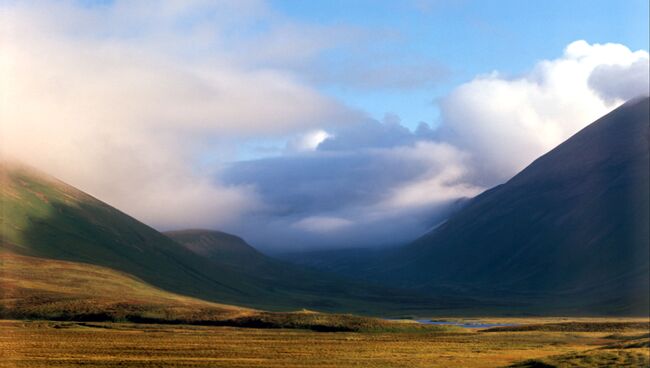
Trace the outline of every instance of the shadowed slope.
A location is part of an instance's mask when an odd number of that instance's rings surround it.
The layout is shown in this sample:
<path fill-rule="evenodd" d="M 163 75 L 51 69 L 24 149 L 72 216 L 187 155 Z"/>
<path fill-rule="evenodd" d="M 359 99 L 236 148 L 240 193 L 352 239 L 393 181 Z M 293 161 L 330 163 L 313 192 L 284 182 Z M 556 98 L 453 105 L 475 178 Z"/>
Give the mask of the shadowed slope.
<path fill-rule="evenodd" d="M 183 230 L 164 232 L 163 234 L 169 237 L 189 250 L 214 262 L 231 265 L 239 268 L 244 267 L 248 269 L 256 268 L 260 265 L 274 260 L 264 255 L 248 244 L 241 238 L 237 236 L 219 231 L 196 229 Z"/>
<path fill-rule="evenodd" d="M 384 271 L 373 276 L 396 285 L 424 288 L 445 286 L 483 295 L 503 295 L 507 298 L 535 298 L 537 304 L 549 310 L 562 306 L 581 313 L 647 314 L 649 302 L 649 212 L 649 101 L 647 97 L 629 102 L 598 120 L 534 162 L 506 183 L 484 192 L 440 227 L 404 248 L 387 263 Z"/>
<path fill-rule="evenodd" d="M 275 259 L 259 252 L 239 237 L 218 231 L 193 229 L 168 232 L 164 234 L 185 247 L 208 260 L 218 268 L 233 268 L 243 275 L 258 280 L 259 284 L 271 290 L 292 290 L 307 293 L 317 289 L 322 297 L 320 303 L 324 303 L 320 307 L 326 306 L 332 302 L 327 300 L 328 296 L 335 299 L 338 295 L 353 295 L 365 301 L 361 305 L 369 301 L 395 303 L 395 309 L 386 308 L 383 313 L 431 313 L 437 310 L 446 310 L 463 309 L 474 302 L 469 298 L 445 298 L 441 296 L 425 298 L 417 294 L 410 294 L 402 290 L 376 286 L 371 283 L 361 283 L 328 273 L 307 268 Z M 378 295 L 383 295 L 382 299 L 376 299 Z"/>
<path fill-rule="evenodd" d="M 320 289 L 326 292 L 332 282 L 336 282 L 344 285 L 350 281 L 274 259 L 261 253 L 237 236 L 218 231 L 194 229 L 168 232 L 163 233 L 189 250 L 206 259 L 218 267 L 230 267 L 235 268 L 241 273 L 264 281 L 270 288 L 286 286 L 291 286 L 301 290 Z"/>

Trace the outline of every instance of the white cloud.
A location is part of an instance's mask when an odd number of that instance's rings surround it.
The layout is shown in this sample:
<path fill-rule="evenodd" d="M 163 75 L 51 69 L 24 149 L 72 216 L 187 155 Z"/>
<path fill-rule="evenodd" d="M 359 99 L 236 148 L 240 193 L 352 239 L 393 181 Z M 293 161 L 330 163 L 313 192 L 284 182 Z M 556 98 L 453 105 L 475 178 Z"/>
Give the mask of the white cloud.
<path fill-rule="evenodd" d="M 589 85 L 593 89 L 607 102 L 613 102 L 619 100 L 628 100 L 641 95 L 646 95 L 650 94 L 650 68 L 648 56 L 641 54 L 639 59 L 628 65 L 615 64 L 613 65 L 601 65 L 596 67 L 589 78 Z"/>
<path fill-rule="evenodd" d="M 538 157 L 563 141 L 582 128 L 622 103 L 623 99 L 643 91 L 643 82 L 626 84 L 620 83 L 612 84 L 614 76 L 618 82 L 634 80 L 643 74 L 641 65 L 647 65 L 648 55 L 646 51 L 631 51 L 621 44 L 589 44 L 584 41 L 576 41 L 567 46 L 561 58 L 539 62 L 529 73 L 517 78 L 507 78 L 496 72 L 475 79 L 458 87 L 448 96 L 440 101 L 444 140 L 472 154 L 474 171 L 480 184 L 493 185 L 504 181 Z M 605 84 L 606 98 L 601 97 L 603 90 L 596 91 L 592 88 L 594 83 L 592 75 L 596 75 L 597 83 Z M 601 73 L 607 73 L 609 79 L 605 82 Z"/>
<path fill-rule="evenodd" d="M 161 227 L 202 226 L 219 227 L 262 205 L 252 187 L 220 184 L 216 170 L 207 170 L 199 163 L 206 157 L 215 157 L 217 163 L 233 158 L 229 147 L 242 138 L 282 136 L 357 119 L 359 114 L 298 81 L 293 75 L 282 70 L 257 66 L 258 58 L 246 64 L 246 54 L 228 44 L 230 27 L 266 20 L 273 29 L 277 17 L 260 1 L 178 1 L 144 2 L 118 1 L 114 4 L 84 7 L 71 3 L 19 3 L 2 5 L 2 40 L 0 74 L 2 81 L 2 155 L 18 158 L 57 176 L 151 224 Z M 319 133 L 305 144 L 312 145 L 323 136 Z M 257 38 L 240 36 L 252 46 Z"/>
<path fill-rule="evenodd" d="M 292 152 L 313 151 L 324 141 L 329 138 L 334 137 L 323 129 L 319 129 L 301 135 L 288 141 L 286 147 L 287 151 Z"/>
<path fill-rule="evenodd" d="M 379 203 L 378 206 L 392 209 L 396 211 L 412 210 L 413 208 L 439 206 L 455 199 L 472 197 L 478 194 L 483 189 L 467 182 L 468 171 L 467 162 L 467 154 L 448 144 L 428 141 L 419 141 L 414 146 L 400 147 L 396 148 L 385 154 L 393 156 L 407 162 L 424 161 L 422 174 L 406 182 L 389 189 L 390 196 Z"/>

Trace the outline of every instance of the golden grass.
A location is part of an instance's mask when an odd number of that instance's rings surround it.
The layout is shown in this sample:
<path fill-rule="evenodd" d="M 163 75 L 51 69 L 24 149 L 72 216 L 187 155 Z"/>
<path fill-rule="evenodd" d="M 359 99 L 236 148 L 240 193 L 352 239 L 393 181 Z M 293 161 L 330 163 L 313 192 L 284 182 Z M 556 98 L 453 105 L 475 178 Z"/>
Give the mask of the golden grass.
<path fill-rule="evenodd" d="M 0 321 L 0 367 L 75 367 L 82 366 L 105 367 L 359 367 L 491 367 L 506 366 L 533 358 L 562 366 L 562 359 L 577 361 L 584 356 L 590 356 L 587 360 L 595 364 L 599 362 L 633 362 L 642 366 L 649 361 L 648 348 L 613 348 L 612 344 L 637 338 L 645 331 L 636 331 L 621 335 L 613 335 L 602 332 L 571 333 L 563 332 L 499 332 L 486 334 L 473 331 L 464 332 L 394 333 L 367 333 L 347 332 L 323 333 L 302 330 L 266 329 L 248 329 L 225 327 L 150 325 L 136 324 Z"/>
<path fill-rule="evenodd" d="M 243 315 L 253 311 L 249 309 L 209 302 L 168 292 L 149 285 L 130 275 L 104 267 L 81 263 L 22 256 L 0 251 L 0 310 L 16 312 L 23 315 L 43 318 L 67 315 L 93 314 L 111 312 L 117 316 L 121 313 L 139 313 L 153 317 L 162 317 L 166 315 L 191 313 L 198 310 L 209 309 L 212 314 L 217 314 L 223 317 L 233 317 Z"/>

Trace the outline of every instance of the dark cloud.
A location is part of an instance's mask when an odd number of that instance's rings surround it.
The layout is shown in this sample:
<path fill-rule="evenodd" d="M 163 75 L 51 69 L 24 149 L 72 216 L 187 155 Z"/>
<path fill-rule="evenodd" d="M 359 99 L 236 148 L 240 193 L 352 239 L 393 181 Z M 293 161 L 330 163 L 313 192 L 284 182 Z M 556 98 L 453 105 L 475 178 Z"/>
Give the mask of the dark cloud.
<path fill-rule="evenodd" d="M 451 146 L 431 140 L 432 130 L 424 123 L 414 132 L 401 125 L 398 117 L 389 114 L 382 122 L 369 120 L 341 129 L 324 141 L 313 151 L 232 164 L 220 177 L 226 184 L 253 187 L 266 203 L 265 209 L 257 212 L 244 224 L 233 230 L 246 235 L 248 240 L 263 248 L 326 247 L 382 245 L 395 244 L 413 239 L 441 220 L 448 209 L 459 198 L 476 194 L 476 189 L 463 183 L 464 167 L 464 155 Z"/>
<path fill-rule="evenodd" d="M 333 135 L 324 141 L 318 146 L 318 150 L 325 151 L 357 150 L 365 148 L 385 148 L 412 144 L 419 140 L 434 138 L 433 130 L 423 121 L 415 132 L 413 132 L 401 124 L 399 116 L 388 113 L 384 118 L 382 123 L 375 120 L 369 119 L 365 121 L 340 128 L 335 135 Z"/>
<path fill-rule="evenodd" d="M 594 69 L 589 78 L 589 86 L 593 89 L 604 99 L 608 101 L 627 100 L 642 95 L 646 95 L 650 94 L 650 67 L 648 58 L 642 58 L 637 60 L 629 65 L 600 65 Z"/>

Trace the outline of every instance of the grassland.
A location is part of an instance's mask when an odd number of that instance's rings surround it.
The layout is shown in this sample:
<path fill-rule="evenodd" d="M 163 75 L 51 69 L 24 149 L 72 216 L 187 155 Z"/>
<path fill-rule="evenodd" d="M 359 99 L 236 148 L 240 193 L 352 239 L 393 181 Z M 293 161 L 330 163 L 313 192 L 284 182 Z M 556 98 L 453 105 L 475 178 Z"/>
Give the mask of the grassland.
<path fill-rule="evenodd" d="M 504 331 L 484 332 L 458 329 L 411 332 L 317 332 L 305 330 L 261 329 L 203 326 L 81 322 L 11 321 L 0 321 L 0 367 L 77 367 L 82 366 L 105 367 L 498 367 L 511 365 L 521 367 L 572 367 L 613 366 L 644 367 L 650 363 L 647 329 L 629 328 L 614 334 L 607 331 L 576 332 L 569 329 L 562 331 Z"/>

